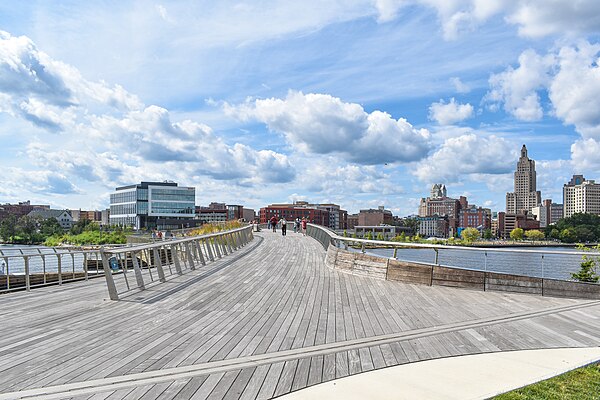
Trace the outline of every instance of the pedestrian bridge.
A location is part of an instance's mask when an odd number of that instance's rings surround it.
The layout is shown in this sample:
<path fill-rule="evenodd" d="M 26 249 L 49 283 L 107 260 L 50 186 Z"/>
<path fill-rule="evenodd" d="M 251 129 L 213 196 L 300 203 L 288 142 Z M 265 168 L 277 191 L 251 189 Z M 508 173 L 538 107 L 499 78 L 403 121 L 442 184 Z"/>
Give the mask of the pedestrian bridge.
<path fill-rule="evenodd" d="M 0 399 L 27 398 L 49 398 L 172 399 L 179 398 L 242 399 L 271 398 L 339 378 L 396 365 L 453 356 L 530 349 L 600 346 L 600 301 L 492 291 L 472 290 L 378 279 L 328 267 L 322 236 L 316 239 L 289 231 L 287 236 L 265 230 L 212 255 L 213 261 L 200 258 L 202 247 L 186 247 L 177 263 L 184 272 L 141 282 L 144 290 L 137 289 L 134 283 L 118 293 L 119 301 L 111 301 L 103 278 L 0 294 Z M 133 262 L 151 261 L 151 255 Z"/>

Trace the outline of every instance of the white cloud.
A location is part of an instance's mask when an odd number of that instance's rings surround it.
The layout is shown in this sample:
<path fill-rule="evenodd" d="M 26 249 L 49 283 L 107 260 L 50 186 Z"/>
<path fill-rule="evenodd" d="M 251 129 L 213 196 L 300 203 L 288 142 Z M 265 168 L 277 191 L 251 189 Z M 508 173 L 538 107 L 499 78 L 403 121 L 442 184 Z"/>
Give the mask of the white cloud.
<path fill-rule="evenodd" d="M 492 75 L 489 80 L 491 89 L 486 96 L 487 101 L 495 102 L 503 104 L 505 111 L 518 119 L 526 121 L 533 121 L 540 120 L 543 116 L 543 112 L 538 91 L 544 88 L 551 80 L 550 74 L 554 59 L 552 55 L 541 56 L 532 50 L 526 50 L 519 57 L 519 65 L 517 68 L 509 67 L 504 72 Z"/>
<path fill-rule="evenodd" d="M 586 139 L 580 139 L 571 145 L 571 159 L 577 173 L 582 173 L 582 171 L 593 171 L 597 174 L 600 173 L 600 141 L 590 138 Z"/>
<path fill-rule="evenodd" d="M 405 162 L 421 159 L 429 149 L 429 132 L 424 129 L 416 129 L 403 118 L 396 120 L 385 112 L 375 111 L 368 113 L 358 104 L 344 102 L 340 99 L 326 94 L 305 94 L 295 91 L 289 91 L 285 99 L 250 99 L 239 105 L 223 104 L 226 113 L 243 121 L 256 120 L 265 123 L 271 131 L 282 133 L 290 144 L 300 151 L 311 154 L 328 154 L 335 153 L 342 154 L 346 160 L 363 164 L 376 164 L 392 162 Z"/>
<path fill-rule="evenodd" d="M 378 12 L 378 21 L 385 22 L 395 19 L 399 9 L 406 5 L 417 4 L 429 7 L 435 10 L 442 26 L 443 35 L 446 40 L 453 40 L 459 37 L 462 33 L 472 31 L 495 15 L 503 15 L 506 22 L 518 26 L 519 35 L 534 38 L 555 34 L 561 34 L 568 33 L 572 34 L 596 32 L 600 31 L 600 4 L 595 0 L 564 0 L 540 1 L 518 0 L 375 0 L 375 6 Z"/>
<path fill-rule="evenodd" d="M 446 139 L 439 149 L 426 159 L 414 165 L 411 172 L 422 181 L 429 183 L 438 182 L 453 183 L 477 174 L 504 174 L 510 172 L 514 167 L 513 163 L 516 158 L 516 146 L 503 138 L 493 135 L 485 136 L 472 133 Z"/>
<path fill-rule="evenodd" d="M 469 86 L 461 81 L 461 79 L 457 77 L 452 77 L 451 76 L 450 81 L 454 87 L 457 93 L 467 93 L 471 90 Z"/>
<path fill-rule="evenodd" d="M 591 44 L 581 41 L 577 47 L 566 46 L 560 49 L 557 56 L 557 72 L 549 86 L 549 96 L 552 102 L 556 116 L 562 119 L 568 124 L 575 125 L 578 132 L 582 134 L 584 138 L 590 137 L 600 139 L 600 84 L 600 67 L 598 66 L 600 49 L 600 44 Z"/>
<path fill-rule="evenodd" d="M 198 182 L 204 176 L 241 185 L 288 182 L 296 175 L 286 155 L 269 150 L 257 150 L 240 143 L 228 144 L 206 125 L 189 120 L 174 122 L 168 110 L 154 105 L 144 106 L 135 95 L 129 93 L 118 85 L 112 87 L 103 82 L 94 82 L 84 79 L 76 68 L 55 60 L 38 49 L 28 37 L 15 37 L 0 31 L 0 110 L 30 122 L 46 131 L 61 131 L 59 138 L 52 140 L 43 140 L 34 137 L 30 138 L 26 153 L 33 164 L 46 170 L 45 175 L 35 171 L 30 174 L 42 180 L 31 185 L 52 193 L 74 193 L 78 191 L 70 180 L 94 182 L 108 187 L 138 180 L 146 180 L 150 177 L 168 179 L 176 174 L 189 184 L 191 175 Z M 26 169 L 14 169 L 12 176 L 29 173 Z"/>
<path fill-rule="evenodd" d="M 457 103 L 454 98 L 451 98 L 450 102 L 446 103 L 442 100 L 432 103 L 429 109 L 429 118 L 436 121 L 440 125 L 451 125 L 469 118 L 473 116 L 473 107 L 470 103 L 465 104 Z"/>

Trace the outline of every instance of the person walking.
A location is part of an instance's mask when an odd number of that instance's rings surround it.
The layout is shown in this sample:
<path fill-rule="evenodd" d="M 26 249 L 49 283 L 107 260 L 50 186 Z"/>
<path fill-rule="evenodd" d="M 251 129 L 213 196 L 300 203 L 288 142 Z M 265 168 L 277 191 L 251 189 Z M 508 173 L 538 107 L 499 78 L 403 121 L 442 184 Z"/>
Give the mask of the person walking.
<path fill-rule="evenodd" d="M 296 220 L 294 222 L 294 232 L 296 233 L 300 233 L 300 218 L 296 218 Z"/>
<path fill-rule="evenodd" d="M 287 222 L 285 218 L 286 217 L 282 217 L 282 218 L 279 222 L 281 223 L 282 235 L 285 236 L 286 236 L 287 228 Z"/>
<path fill-rule="evenodd" d="M 270 221 L 272 228 L 273 232 L 276 232 L 277 220 L 278 219 L 274 216 L 272 216 L 270 220 Z"/>
<path fill-rule="evenodd" d="M 302 230 L 303 235 L 306 236 L 307 224 L 307 222 L 306 218 L 302 218 L 301 224 Z"/>

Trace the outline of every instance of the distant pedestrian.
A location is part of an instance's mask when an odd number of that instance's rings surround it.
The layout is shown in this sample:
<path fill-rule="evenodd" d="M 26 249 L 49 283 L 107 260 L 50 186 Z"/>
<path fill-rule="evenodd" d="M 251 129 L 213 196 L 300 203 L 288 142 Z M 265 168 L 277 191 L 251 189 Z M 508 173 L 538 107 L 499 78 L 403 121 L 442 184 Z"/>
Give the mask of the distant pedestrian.
<path fill-rule="evenodd" d="M 303 235 L 306 236 L 307 224 L 307 222 L 306 218 L 302 218 L 301 224 L 302 230 Z"/>
<path fill-rule="evenodd" d="M 270 221 L 272 228 L 273 232 L 276 232 L 277 220 L 278 219 L 274 216 L 272 216 L 270 220 Z"/>
<path fill-rule="evenodd" d="M 280 220 L 282 232 L 283 237 L 284 236 L 286 236 L 287 228 L 287 222 L 284 217 Z"/>

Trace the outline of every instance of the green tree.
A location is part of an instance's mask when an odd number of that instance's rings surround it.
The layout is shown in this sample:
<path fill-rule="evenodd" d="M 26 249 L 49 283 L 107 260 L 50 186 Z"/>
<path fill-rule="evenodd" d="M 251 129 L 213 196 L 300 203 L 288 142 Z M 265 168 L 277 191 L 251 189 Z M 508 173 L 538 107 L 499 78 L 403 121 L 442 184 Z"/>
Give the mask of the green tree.
<path fill-rule="evenodd" d="M 567 243 L 573 243 L 577 241 L 577 233 L 574 227 L 564 228 L 560 233 L 560 240 Z"/>
<path fill-rule="evenodd" d="M 56 218 L 50 218 L 43 220 L 40 224 L 40 233 L 44 236 L 60 235 L 64 233 L 64 230 Z"/>
<path fill-rule="evenodd" d="M 10 215 L 4 219 L 0 223 L 0 237 L 3 241 L 8 242 L 12 242 L 17 232 L 17 219 L 15 215 Z"/>
<path fill-rule="evenodd" d="M 560 231 L 554 227 L 550 229 L 548 236 L 549 237 L 553 239 L 560 239 Z"/>
<path fill-rule="evenodd" d="M 348 234 L 346 230 L 344 230 L 343 233 L 343 237 L 348 237 Z"/>
<path fill-rule="evenodd" d="M 471 243 L 476 240 L 480 237 L 480 235 L 479 231 L 475 228 L 469 227 L 470 228 L 466 228 L 461 231 L 461 239 L 468 243 Z"/>
<path fill-rule="evenodd" d="M 382 241 L 386 240 L 385 239 L 384 235 L 381 232 L 377 234 L 377 240 Z"/>
<path fill-rule="evenodd" d="M 372 233 L 370 231 L 368 232 L 364 235 L 364 239 L 371 240 L 373 239 Z"/>
<path fill-rule="evenodd" d="M 491 229 L 487 228 L 489 229 L 485 229 L 483 234 L 483 238 L 487 240 L 492 239 L 493 236 L 492 233 Z"/>
<path fill-rule="evenodd" d="M 525 234 L 526 238 L 533 241 L 537 240 L 541 240 L 545 237 L 544 233 L 539 230 L 529 230 L 525 232 Z"/>
<path fill-rule="evenodd" d="M 419 231 L 420 225 L 420 221 L 414 218 L 408 218 L 404 220 L 404 226 L 408 227 L 413 235 L 418 233 Z"/>
<path fill-rule="evenodd" d="M 600 256 L 593 256 L 583 255 L 581 264 L 580 269 L 577 273 L 571 273 L 572 279 L 583 282 L 588 282 L 597 283 L 600 279 L 600 277 L 597 273 L 597 267 L 600 263 Z M 578 250 L 583 251 L 590 251 L 593 250 L 582 245 L 578 245 Z M 600 250 L 600 244 L 593 249 Z"/>
<path fill-rule="evenodd" d="M 17 228 L 16 226 L 17 235 L 21 237 L 23 242 L 30 244 L 34 243 L 36 236 L 37 230 L 40 222 L 37 218 L 26 215 L 19 218 L 17 222 Z"/>
<path fill-rule="evenodd" d="M 96 222 L 88 220 L 89 219 L 81 219 L 75 223 L 72 227 L 70 231 L 70 233 L 74 235 L 78 235 L 86 231 L 99 231 L 99 226 Z"/>
<path fill-rule="evenodd" d="M 522 240 L 524 236 L 524 230 L 521 228 L 514 228 L 510 233 L 510 238 L 514 240 Z"/>

